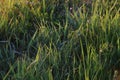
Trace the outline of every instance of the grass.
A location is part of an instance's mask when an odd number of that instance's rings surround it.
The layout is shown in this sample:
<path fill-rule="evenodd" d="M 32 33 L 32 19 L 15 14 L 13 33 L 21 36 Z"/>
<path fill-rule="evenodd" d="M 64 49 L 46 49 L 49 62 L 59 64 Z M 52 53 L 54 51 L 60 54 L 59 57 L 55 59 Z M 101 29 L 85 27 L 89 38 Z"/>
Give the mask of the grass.
<path fill-rule="evenodd" d="M 120 4 L 119 0 L 112 1 L 108 0 L 104 1 L 94 0 L 91 4 L 87 4 L 81 0 L 73 0 L 69 1 L 65 0 L 40 0 L 42 1 L 36 0 L 4 0 L 0 2 L 0 59 L 0 79 L 7 80 L 113 80 L 115 70 L 119 71 L 120 67 L 120 7 L 119 9 Z"/>

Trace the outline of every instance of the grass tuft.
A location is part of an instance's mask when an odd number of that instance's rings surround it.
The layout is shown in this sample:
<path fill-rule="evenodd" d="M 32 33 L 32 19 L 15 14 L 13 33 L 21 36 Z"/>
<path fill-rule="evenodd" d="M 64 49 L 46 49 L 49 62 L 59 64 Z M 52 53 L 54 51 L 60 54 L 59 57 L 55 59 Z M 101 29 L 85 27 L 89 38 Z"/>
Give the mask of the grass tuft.
<path fill-rule="evenodd" d="M 11 79 L 12 80 L 115 80 L 119 80 L 120 62 L 120 8 L 120 4 L 119 0 L 111 1 L 113 0 L 101 0 L 103 1 L 95 0 L 40 0 L 0 0 L 0 79 L 7 80 Z"/>

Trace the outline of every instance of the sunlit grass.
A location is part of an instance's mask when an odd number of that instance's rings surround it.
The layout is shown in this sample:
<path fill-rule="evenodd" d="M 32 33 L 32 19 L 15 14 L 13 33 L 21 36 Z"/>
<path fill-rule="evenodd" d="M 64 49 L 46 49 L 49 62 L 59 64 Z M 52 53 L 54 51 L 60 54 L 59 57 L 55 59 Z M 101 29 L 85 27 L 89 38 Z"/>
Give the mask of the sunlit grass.
<path fill-rule="evenodd" d="M 57 0 L 40 0 L 42 1 L 36 0 L 1 0 L 0 3 L 0 79 L 7 80 L 11 79 L 12 80 L 113 80 L 114 76 L 119 76 L 115 72 L 120 70 L 120 7 L 119 9 L 120 4 L 119 0 L 112 1 L 106 0 L 101 1 L 97 0 L 92 2 L 84 2 L 83 0 L 77 1 L 79 0 L 70 0 L 72 1 L 64 0 L 65 1 L 60 0 L 56 1 Z"/>

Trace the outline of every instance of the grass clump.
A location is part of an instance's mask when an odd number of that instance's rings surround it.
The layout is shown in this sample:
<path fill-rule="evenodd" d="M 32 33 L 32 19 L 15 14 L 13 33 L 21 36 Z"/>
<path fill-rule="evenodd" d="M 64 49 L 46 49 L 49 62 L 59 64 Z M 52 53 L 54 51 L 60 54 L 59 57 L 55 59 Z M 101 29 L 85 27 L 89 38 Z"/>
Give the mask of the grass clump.
<path fill-rule="evenodd" d="M 86 3 L 86 0 L 28 0 L 12 0 L 6 1 L 8 0 L 0 1 L 0 41 L 0 79 L 7 80 L 11 79 L 14 80 L 72 80 L 113 80 L 115 74 L 113 72 L 117 70 L 119 74 L 120 66 L 120 22 L 120 3 L 118 0 L 112 1 L 108 0 L 104 1 L 100 1 L 98 0 L 94 1 L 88 0 Z"/>

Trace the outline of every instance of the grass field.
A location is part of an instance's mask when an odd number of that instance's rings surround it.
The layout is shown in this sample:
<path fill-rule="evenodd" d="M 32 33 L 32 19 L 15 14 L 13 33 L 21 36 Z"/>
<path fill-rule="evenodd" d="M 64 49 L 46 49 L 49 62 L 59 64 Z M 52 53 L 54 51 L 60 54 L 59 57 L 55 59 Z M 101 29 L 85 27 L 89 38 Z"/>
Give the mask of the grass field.
<path fill-rule="evenodd" d="M 94 0 L 90 2 L 92 0 L 0 0 L 0 80 L 120 80 L 120 0 Z"/>

